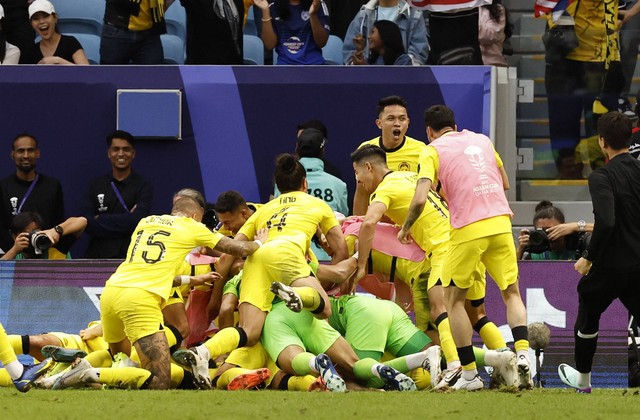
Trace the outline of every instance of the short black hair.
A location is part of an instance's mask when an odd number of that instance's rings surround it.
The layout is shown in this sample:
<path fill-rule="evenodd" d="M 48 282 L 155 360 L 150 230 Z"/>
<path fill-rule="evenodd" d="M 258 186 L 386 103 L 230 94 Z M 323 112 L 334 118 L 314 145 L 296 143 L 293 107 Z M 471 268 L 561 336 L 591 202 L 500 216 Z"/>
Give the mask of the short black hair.
<path fill-rule="evenodd" d="M 351 153 L 351 158 L 352 162 L 358 164 L 365 160 L 383 162 L 386 166 L 386 154 L 383 149 L 376 145 L 366 145 Z"/>
<path fill-rule="evenodd" d="M 407 110 L 407 101 L 402 97 L 395 95 L 391 95 L 393 96 L 388 96 L 383 98 L 378 101 L 377 111 L 377 115 L 381 115 L 384 110 L 387 106 L 391 106 L 396 105 L 403 107 Z"/>
<path fill-rule="evenodd" d="M 237 191 L 233 190 L 229 190 L 220 194 L 217 199 L 216 203 L 213 205 L 213 209 L 218 213 L 223 213 L 234 212 L 246 206 L 246 202 L 243 196 Z"/>
<path fill-rule="evenodd" d="M 125 140 L 128 142 L 135 148 L 135 140 L 134 136 L 130 133 L 126 131 L 122 130 L 117 130 L 107 135 L 106 140 L 108 147 L 111 147 L 112 141 L 116 138 Z"/>
<path fill-rule="evenodd" d="M 444 128 L 449 127 L 453 129 L 456 125 L 454 113 L 450 108 L 444 105 L 434 105 L 427 109 L 424 116 L 425 120 L 425 126 L 428 127 L 437 132 Z"/>
<path fill-rule="evenodd" d="M 21 138 L 27 137 L 32 139 L 35 143 L 36 149 L 38 148 L 38 142 L 35 136 L 31 134 L 26 132 L 22 132 L 15 136 L 12 141 L 12 151 L 15 150 L 15 143 Z"/>
<path fill-rule="evenodd" d="M 631 143 L 632 131 L 632 122 L 623 114 L 617 111 L 612 111 L 600 117 L 597 124 L 598 135 L 604 139 L 611 149 L 618 151 L 629 147 Z"/>
<path fill-rule="evenodd" d="M 36 212 L 24 212 L 15 216 L 11 221 L 9 229 L 16 236 L 21 233 L 25 231 L 26 227 L 30 224 L 35 222 L 37 229 L 41 229 L 44 225 L 44 221 L 40 214 Z"/>

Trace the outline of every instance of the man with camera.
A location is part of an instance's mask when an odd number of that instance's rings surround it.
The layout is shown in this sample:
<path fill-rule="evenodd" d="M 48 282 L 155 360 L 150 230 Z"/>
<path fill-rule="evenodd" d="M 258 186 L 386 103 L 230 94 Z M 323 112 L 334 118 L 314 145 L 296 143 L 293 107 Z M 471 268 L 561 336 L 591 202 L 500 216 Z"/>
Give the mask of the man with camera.
<path fill-rule="evenodd" d="M 71 217 L 51 229 L 41 230 L 44 222 L 41 216 L 35 212 L 25 212 L 19 214 L 12 219 L 10 230 L 14 239 L 14 244 L 0 259 L 4 260 L 21 259 L 70 259 L 69 250 L 77 238 L 83 231 L 87 224 L 87 220 L 83 217 Z"/>
<path fill-rule="evenodd" d="M 534 230 L 522 229 L 518 238 L 517 256 L 519 260 L 574 260 L 578 258 L 579 252 L 584 250 L 593 228 L 593 224 L 580 220 L 576 222 L 565 223 L 565 217 L 563 212 L 549 201 L 544 200 L 536 205 L 533 220 Z"/>

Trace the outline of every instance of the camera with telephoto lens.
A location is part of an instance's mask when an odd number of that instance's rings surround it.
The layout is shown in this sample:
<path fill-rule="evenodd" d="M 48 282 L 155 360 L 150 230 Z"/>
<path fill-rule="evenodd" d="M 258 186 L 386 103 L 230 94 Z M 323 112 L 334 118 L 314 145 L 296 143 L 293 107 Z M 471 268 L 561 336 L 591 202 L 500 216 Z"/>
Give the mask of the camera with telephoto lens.
<path fill-rule="evenodd" d="M 53 244 L 47 235 L 43 232 L 39 230 L 34 230 L 30 232 L 28 237 L 30 246 L 33 248 L 36 255 L 41 255 L 43 251 L 45 251 L 50 248 Z"/>
<path fill-rule="evenodd" d="M 542 228 L 538 228 L 529 232 L 529 244 L 527 248 L 527 252 L 537 254 L 545 252 L 549 250 L 551 245 L 548 237 L 546 231 Z"/>

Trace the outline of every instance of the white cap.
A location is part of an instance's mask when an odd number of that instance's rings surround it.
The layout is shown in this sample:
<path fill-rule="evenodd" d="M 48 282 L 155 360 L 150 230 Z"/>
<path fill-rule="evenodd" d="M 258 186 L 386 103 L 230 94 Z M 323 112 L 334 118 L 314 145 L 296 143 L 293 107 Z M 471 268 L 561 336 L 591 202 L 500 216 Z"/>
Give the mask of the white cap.
<path fill-rule="evenodd" d="M 33 15 L 39 12 L 43 12 L 50 15 L 56 12 L 53 5 L 50 1 L 46 0 L 36 0 L 28 7 L 29 19 L 32 19 Z"/>
<path fill-rule="evenodd" d="M 3 19 L 5 15 L 4 13 L 4 9 L 0 3 L 0 19 Z"/>

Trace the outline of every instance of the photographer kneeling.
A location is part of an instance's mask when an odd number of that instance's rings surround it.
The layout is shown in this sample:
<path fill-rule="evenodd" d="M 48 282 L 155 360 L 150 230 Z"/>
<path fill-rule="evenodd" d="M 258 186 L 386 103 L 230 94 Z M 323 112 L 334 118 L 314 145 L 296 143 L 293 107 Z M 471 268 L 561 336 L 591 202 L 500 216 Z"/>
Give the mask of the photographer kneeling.
<path fill-rule="evenodd" d="M 17 215 L 13 218 L 10 227 L 15 244 L 0 259 L 4 260 L 21 259 L 70 259 L 69 249 L 84 230 L 88 221 L 83 217 L 71 217 L 53 228 L 45 230 L 40 230 L 44 222 L 42 218 L 37 212 L 26 212 Z"/>
<path fill-rule="evenodd" d="M 590 233 L 593 229 L 593 223 L 587 223 L 583 220 L 576 222 L 565 223 L 564 213 L 549 201 L 545 200 L 536 205 L 533 223 L 535 230 L 522 229 L 518 239 L 517 255 L 518 259 L 531 260 L 576 260 L 590 238 Z"/>

